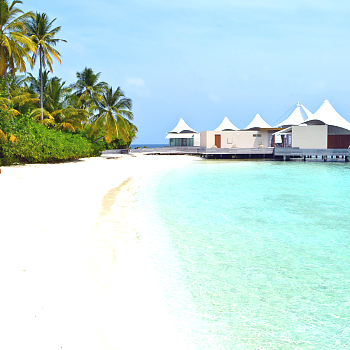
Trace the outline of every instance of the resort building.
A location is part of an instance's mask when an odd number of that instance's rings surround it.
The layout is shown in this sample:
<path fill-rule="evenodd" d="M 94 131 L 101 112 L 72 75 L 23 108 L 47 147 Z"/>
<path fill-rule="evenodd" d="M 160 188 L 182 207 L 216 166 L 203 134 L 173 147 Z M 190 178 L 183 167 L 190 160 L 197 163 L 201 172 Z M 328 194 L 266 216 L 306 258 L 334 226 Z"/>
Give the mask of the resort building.
<path fill-rule="evenodd" d="M 204 131 L 200 133 L 200 146 L 206 148 L 263 148 L 274 147 L 273 140 L 273 134 L 279 129 L 273 128 L 264 121 L 258 113 L 249 125 L 243 130 L 238 130 L 230 121 L 230 124 L 234 127 L 228 128 L 228 124 L 229 120 L 226 117 L 219 127 L 213 131 Z"/>
<path fill-rule="evenodd" d="M 350 123 L 337 113 L 328 100 L 325 100 L 321 107 L 313 114 L 308 115 L 307 119 L 298 125 L 293 125 L 288 127 L 283 130 L 279 131 L 275 134 L 276 140 L 279 136 L 282 140 L 281 145 L 283 147 L 293 147 L 303 149 L 342 149 L 349 148 L 350 144 Z"/>
<path fill-rule="evenodd" d="M 298 125 L 310 118 L 312 118 L 313 114 L 305 107 L 298 102 L 294 107 L 292 111 L 284 121 L 275 126 L 277 128 L 286 128 L 294 125 Z"/>
<path fill-rule="evenodd" d="M 285 157 L 301 155 L 306 156 L 322 154 L 323 157 L 345 155 L 349 161 L 350 149 L 350 122 L 340 116 L 327 99 L 318 110 L 313 114 L 299 102 L 295 106 L 284 121 L 272 127 L 257 113 L 253 119 L 244 129 L 240 130 L 226 117 L 216 129 L 211 131 L 202 131 L 200 134 L 187 125 L 181 117 L 176 127 L 165 136 L 169 141 L 169 146 L 178 147 L 186 147 L 190 146 L 199 147 L 206 152 L 218 154 L 246 154 L 268 154 Z M 317 150 L 310 153 L 309 150 Z M 349 148 L 345 153 L 342 151 Z"/>
<path fill-rule="evenodd" d="M 305 107 L 298 102 L 294 107 L 292 111 L 284 121 L 275 126 L 278 128 L 284 128 L 282 129 L 288 128 L 292 126 L 296 126 L 302 123 L 308 119 L 308 118 L 312 118 L 313 114 Z M 282 139 L 281 134 L 276 133 L 274 139 L 275 145 L 286 147 L 292 147 L 292 139 L 290 134 L 285 134 Z"/>
<path fill-rule="evenodd" d="M 184 118 L 181 118 L 176 126 L 172 131 L 168 132 L 168 134 L 165 138 L 169 140 L 169 146 L 174 147 L 178 146 L 176 147 L 200 146 L 200 134 L 196 131 L 189 127 L 183 119 Z"/>

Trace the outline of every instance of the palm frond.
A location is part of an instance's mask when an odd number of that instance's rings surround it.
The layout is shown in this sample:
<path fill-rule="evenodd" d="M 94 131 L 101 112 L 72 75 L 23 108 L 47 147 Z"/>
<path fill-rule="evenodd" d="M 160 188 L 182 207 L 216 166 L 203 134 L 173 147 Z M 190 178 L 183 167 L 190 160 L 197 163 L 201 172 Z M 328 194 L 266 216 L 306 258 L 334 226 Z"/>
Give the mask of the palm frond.
<path fill-rule="evenodd" d="M 7 137 L 4 132 L 0 129 L 0 144 L 2 143 L 6 143 L 7 141 Z"/>
<path fill-rule="evenodd" d="M 131 99 L 126 98 L 123 92 L 119 86 L 114 92 L 113 87 L 108 87 L 102 91 L 100 99 L 94 99 L 95 110 L 98 112 L 91 119 L 91 125 L 90 134 L 97 134 L 99 130 L 103 127 L 105 131 L 105 139 L 109 144 L 113 139 L 113 137 L 121 137 L 126 142 L 130 142 L 130 135 L 135 133 L 138 129 L 130 122 L 133 118 L 133 114 L 131 111 L 132 103 Z"/>

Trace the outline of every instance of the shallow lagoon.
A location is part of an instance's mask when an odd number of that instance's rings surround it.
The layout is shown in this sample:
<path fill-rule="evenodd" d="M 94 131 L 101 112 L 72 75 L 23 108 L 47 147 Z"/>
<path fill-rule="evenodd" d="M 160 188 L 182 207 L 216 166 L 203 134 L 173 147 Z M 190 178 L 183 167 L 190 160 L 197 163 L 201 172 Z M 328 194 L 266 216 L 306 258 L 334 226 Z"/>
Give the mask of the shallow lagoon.
<path fill-rule="evenodd" d="M 350 200 L 350 165 L 342 163 L 307 163 L 256 161 L 196 161 L 184 167 L 160 174 L 138 192 L 135 209 L 144 214 L 141 224 L 141 237 L 148 242 L 154 265 L 157 270 L 170 313 L 177 319 L 178 327 L 187 339 L 188 348 L 201 349 L 350 349 Z"/>

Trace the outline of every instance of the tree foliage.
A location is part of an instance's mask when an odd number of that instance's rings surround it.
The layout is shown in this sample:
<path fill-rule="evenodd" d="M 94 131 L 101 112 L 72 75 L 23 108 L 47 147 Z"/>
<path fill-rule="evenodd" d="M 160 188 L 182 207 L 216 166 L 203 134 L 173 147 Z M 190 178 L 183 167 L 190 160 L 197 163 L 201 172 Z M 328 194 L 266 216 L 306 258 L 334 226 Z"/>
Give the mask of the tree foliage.
<path fill-rule="evenodd" d="M 118 87 L 114 92 L 112 87 L 107 87 L 102 93 L 99 99 L 95 98 L 94 101 L 95 109 L 97 113 L 92 116 L 92 126 L 90 131 L 90 135 L 94 135 L 103 127 L 105 131 L 105 140 L 109 143 L 112 141 L 113 137 L 121 137 L 124 141 L 128 141 L 129 137 L 129 131 L 137 131 L 137 127 L 132 124 L 133 114 L 131 111 L 132 107 L 132 103 L 131 99 L 125 97 L 124 92 Z"/>
<path fill-rule="evenodd" d="M 36 13 L 36 15 L 30 20 L 26 22 L 26 26 L 27 34 L 35 46 L 35 50 L 33 53 L 31 64 L 33 68 L 39 56 L 39 72 L 41 85 L 40 88 L 40 108 L 43 108 L 43 77 L 42 79 L 43 70 L 48 66 L 49 70 L 53 73 L 52 63 L 53 65 L 53 56 L 61 64 L 60 54 L 54 47 L 58 42 L 62 41 L 66 42 L 66 40 L 56 38 L 55 35 L 59 32 L 61 28 L 60 26 L 53 28 L 53 24 L 56 19 L 50 21 L 46 13 Z M 41 121 L 43 118 L 43 111 L 41 115 Z"/>
<path fill-rule="evenodd" d="M 71 160 L 76 158 L 89 157 L 96 154 L 92 145 L 87 139 L 75 134 L 48 129 L 43 125 L 36 122 L 28 115 L 22 115 L 17 118 L 13 118 L 7 113 L 1 112 L 0 127 L 0 156 L 0 164 L 7 165 L 17 163 L 45 163 Z"/>
<path fill-rule="evenodd" d="M 84 109 L 88 109 L 93 103 L 93 99 L 100 99 L 100 94 L 108 87 L 107 83 L 98 81 L 101 73 L 100 72 L 95 74 L 91 68 L 84 67 L 86 68 L 81 72 L 77 72 L 76 75 L 77 79 L 76 83 L 71 85 L 72 89 L 75 91 L 75 95 L 79 98 L 80 107 Z"/>
<path fill-rule="evenodd" d="M 0 0 L 0 76 L 4 77 L 8 96 L 9 94 L 9 87 L 7 79 L 7 72 L 10 71 L 13 77 L 15 73 L 16 68 L 21 72 L 26 72 L 26 67 L 25 58 L 31 63 L 31 58 L 29 54 L 30 49 L 35 53 L 36 49 L 33 41 L 26 36 L 25 22 L 33 16 L 33 12 L 29 12 L 25 13 L 16 6 L 18 4 L 22 4 L 22 1 L 15 0 L 9 5 L 7 1 L 3 0 Z"/>
<path fill-rule="evenodd" d="M 92 69 L 87 67 L 76 73 L 77 81 L 69 85 L 59 77 L 52 76 L 54 59 L 61 63 L 61 55 L 55 47 L 60 42 L 65 40 L 56 37 L 62 27 L 54 25 L 56 19 L 50 21 L 45 13 L 24 12 L 17 6 L 21 1 L 15 0 L 10 4 L 5 0 L 0 0 L 0 163 L 9 164 L 20 162 L 50 162 L 66 160 L 93 155 L 105 149 L 128 147 L 136 136 L 137 128 L 133 123 L 132 102 L 119 87 L 115 90 L 106 83 L 100 80 L 101 73 L 94 73 Z M 27 62 L 33 69 L 39 59 L 39 73 L 37 78 L 30 73 L 26 76 L 19 74 L 26 71 Z"/>

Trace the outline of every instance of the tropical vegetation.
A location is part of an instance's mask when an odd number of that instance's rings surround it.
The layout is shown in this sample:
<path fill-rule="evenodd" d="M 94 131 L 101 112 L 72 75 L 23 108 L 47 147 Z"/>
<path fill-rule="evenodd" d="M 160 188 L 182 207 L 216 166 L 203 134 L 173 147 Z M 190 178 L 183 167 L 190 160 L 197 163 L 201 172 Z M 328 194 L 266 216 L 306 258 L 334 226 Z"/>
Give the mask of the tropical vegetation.
<path fill-rule="evenodd" d="M 136 136 L 137 128 L 133 123 L 132 103 L 119 86 L 115 89 L 107 83 L 100 80 L 100 73 L 96 73 L 90 68 L 85 67 L 82 71 L 76 73 L 76 81 L 68 84 L 61 78 L 53 75 L 53 68 L 54 59 L 61 64 L 61 55 L 55 46 L 60 42 L 65 44 L 66 40 L 55 37 L 62 27 L 54 25 L 56 18 L 52 20 L 44 13 L 24 12 L 18 7 L 23 1 L 12 1 L 0 0 L 0 164 L 48 162 L 57 162 L 98 155 L 102 150 L 116 148 L 127 148 Z M 34 70 L 36 62 L 40 62 L 38 75 L 29 73 L 25 74 L 28 67 Z"/>

